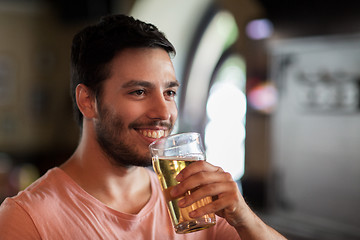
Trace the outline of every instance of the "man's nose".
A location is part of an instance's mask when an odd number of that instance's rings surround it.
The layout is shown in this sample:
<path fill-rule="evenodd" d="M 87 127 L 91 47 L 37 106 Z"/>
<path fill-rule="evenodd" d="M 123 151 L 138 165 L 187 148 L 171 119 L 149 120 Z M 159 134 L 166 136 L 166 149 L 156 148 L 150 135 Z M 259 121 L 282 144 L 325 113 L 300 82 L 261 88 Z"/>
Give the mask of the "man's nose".
<path fill-rule="evenodd" d="M 151 102 L 149 103 L 150 107 L 148 113 L 148 117 L 152 119 L 165 120 L 169 120 L 171 116 L 171 102 L 166 100 L 164 96 L 159 94 L 160 95 L 154 96 L 149 100 Z"/>

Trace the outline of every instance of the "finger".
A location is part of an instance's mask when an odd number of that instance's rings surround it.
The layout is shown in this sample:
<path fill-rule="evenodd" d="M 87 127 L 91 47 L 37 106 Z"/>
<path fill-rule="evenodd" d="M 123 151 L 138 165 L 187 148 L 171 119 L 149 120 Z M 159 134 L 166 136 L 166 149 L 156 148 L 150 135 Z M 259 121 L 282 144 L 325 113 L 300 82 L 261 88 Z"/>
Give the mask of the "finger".
<path fill-rule="evenodd" d="M 218 197 L 221 193 L 223 195 L 228 193 L 235 192 L 237 191 L 236 187 L 237 189 L 236 183 L 231 182 L 227 182 L 225 183 L 221 183 L 209 184 L 202 186 L 189 194 L 186 194 L 178 203 L 180 207 L 186 207 L 200 200 L 210 196 L 211 197 L 217 196 L 217 198 L 211 198 L 214 200 L 218 199 Z"/>
<path fill-rule="evenodd" d="M 194 174 L 186 178 L 181 182 L 178 185 L 174 186 L 170 193 L 173 197 L 180 196 L 191 190 L 199 188 L 201 186 L 210 185 L 214 183 L 228 182 L 232 182 L 233 180 L 230 174 L 225 172 L 216 171 L 212 172 L 206 172 L 202 171 L 200 172 L 194 173 Z"/>
<path fill-rule="evenodd" d="M 189 165 L 185 168 L 177 175 L 176 179 L 180 182 L 184 179 L 189 177 L 190 176 L 199 172 L 217 172 L 215 171 L 221 172 L 225 172 L 219 167 L 217 167 L 205 161 L 201 160 L 199 161 L 195 161 L 191 164 Z"/>
<path fill-rule="evenodd" d="M 235 203 L 239 202 L 235 200 L 238 198 L 232 195 L 226 195 L 217 200 L 212 202 L 211 203 L 196 209 L 193 211 L 189 213 L 189 216 L 193 218 L 197 218 L 207 214 L 222 212 L 224 210 L 231 214 L 234 214 L 238 209 L 237 205 Z"/>

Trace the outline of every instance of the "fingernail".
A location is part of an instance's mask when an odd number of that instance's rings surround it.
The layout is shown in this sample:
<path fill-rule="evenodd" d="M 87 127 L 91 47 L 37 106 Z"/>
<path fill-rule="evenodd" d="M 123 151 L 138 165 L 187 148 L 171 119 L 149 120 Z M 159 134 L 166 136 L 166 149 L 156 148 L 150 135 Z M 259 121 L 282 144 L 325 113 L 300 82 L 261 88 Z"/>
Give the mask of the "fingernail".
<path fill-rule="evenodd" d="M 178 204 L 181 208 L 185 203 L 185 199 L 184 198 L 178 201 Z"/>
<path fill-rule="evenodd" d="M 189 215 L 192 219 L 193 218 L 196 216 L 196 210 L 195 210 L 191 212 L 190 211 Z"/>

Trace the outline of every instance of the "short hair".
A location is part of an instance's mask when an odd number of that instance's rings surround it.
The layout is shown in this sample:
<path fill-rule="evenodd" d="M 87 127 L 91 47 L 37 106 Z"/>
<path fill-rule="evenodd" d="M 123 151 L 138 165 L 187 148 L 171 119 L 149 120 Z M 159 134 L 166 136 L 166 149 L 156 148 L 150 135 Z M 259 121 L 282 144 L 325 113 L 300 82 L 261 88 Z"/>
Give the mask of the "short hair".
<path fill-rule="evenodd" d="M 135 19 L 133 17 L 120 14 L 102 17 L 98 23 L 86 27 L 76 34 L 73 39 L 71 50 L 71 94 L 73 103 L 74 117 L 81 129 L 82 125 L 83 116 L 76 103 L 76 86 L 81 83 L 90 88 L 93 93 L 97 97 L 101 96 L 102 90 L 102 83 L 109 77 L 110 73 L 109 65 L 113 58 L 121 51 L 128 48 L 162 48 L 170 55 L 176 55 L 175 48 L 158 28 L 152 24 Z"/>

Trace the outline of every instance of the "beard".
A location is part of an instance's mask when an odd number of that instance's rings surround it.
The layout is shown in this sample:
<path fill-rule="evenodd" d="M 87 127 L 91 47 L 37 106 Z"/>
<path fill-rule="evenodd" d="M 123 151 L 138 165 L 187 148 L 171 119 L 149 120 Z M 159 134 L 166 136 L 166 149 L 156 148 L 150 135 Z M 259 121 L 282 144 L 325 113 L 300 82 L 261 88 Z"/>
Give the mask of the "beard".
<path fill-rule="evenodd" d="M 113 165 L 124 167 L 138 166 L 143 167 L 150 167 L 152 164 L 151 156 L 149 150 L 145 154 L 141 154 L 135 142 L 128 141 L 129 138 L 126 134 L 126 130 L 130 129 L 130 130 L 141 126 L 164 126 L 168 127 L 170 133 L 174 123 L 155 120 L 157 121 L 143 122 L 137 121 L 130 123 L 127 129 L 124 123 L 120 117 L 110 112 L 106 107 L 99 103 L 99 120 L 96 124 L 95 128 L 97 141 L 105 154 Z"/>

